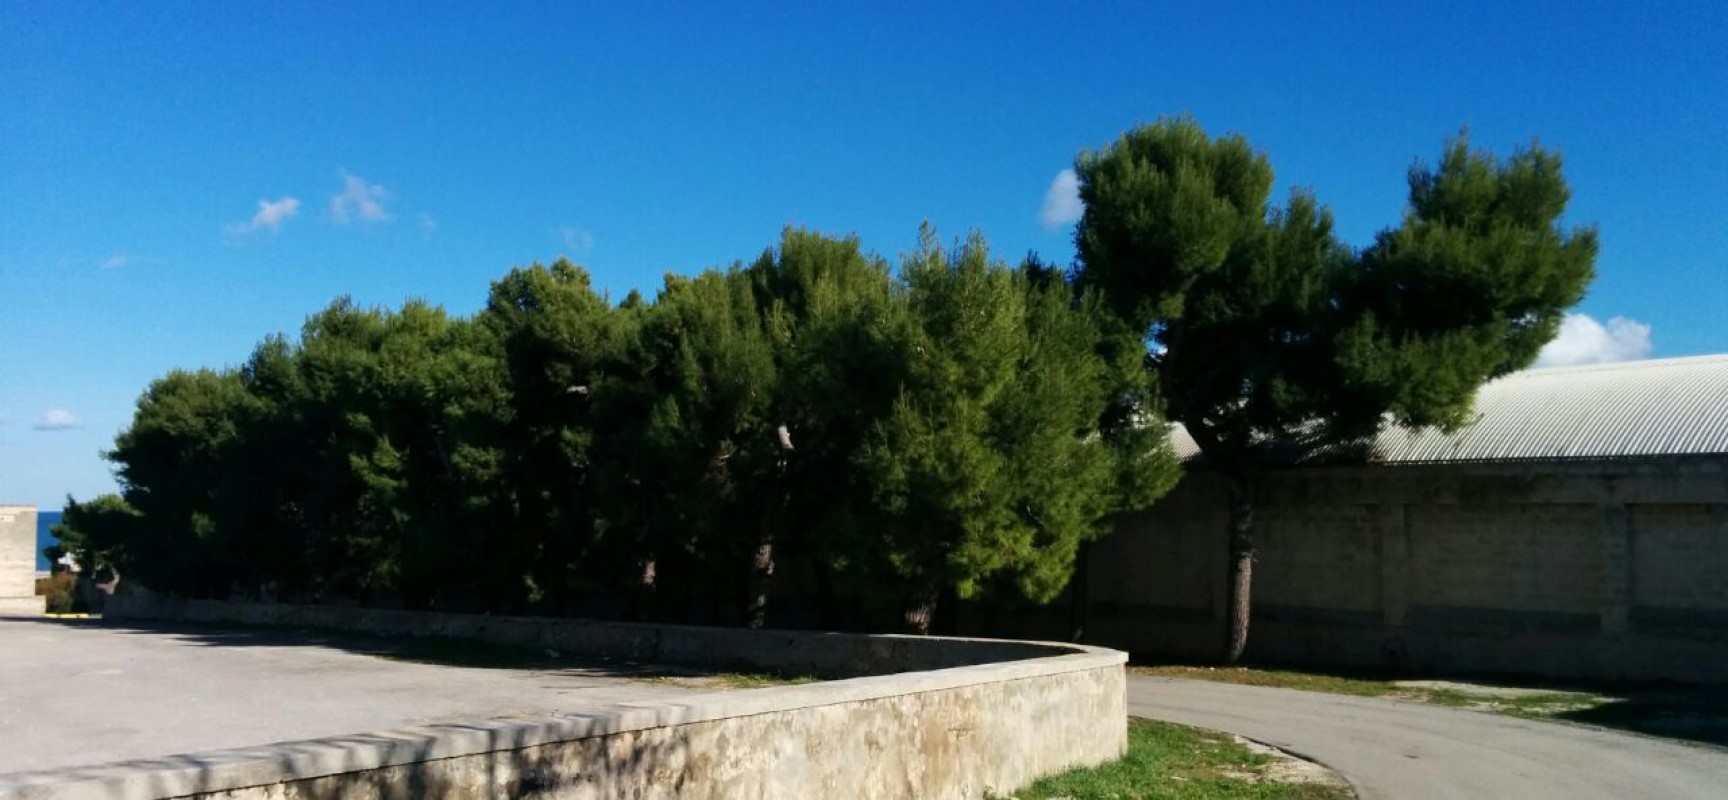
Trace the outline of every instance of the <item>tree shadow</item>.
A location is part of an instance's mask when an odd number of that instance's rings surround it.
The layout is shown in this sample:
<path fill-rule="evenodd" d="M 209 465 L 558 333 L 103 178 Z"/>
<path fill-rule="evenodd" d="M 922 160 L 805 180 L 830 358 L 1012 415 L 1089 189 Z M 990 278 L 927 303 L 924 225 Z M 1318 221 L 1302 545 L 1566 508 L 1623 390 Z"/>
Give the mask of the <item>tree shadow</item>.
<path fill-rule="evenodd" d="M 1600 705 L 1556 714 L 1555 718 L 1601 727 L 1728 748 L 1728 689 L 1693 689 L 1623 693 Z"/>
<path fill-rule="evenodd" d="M 127 635 L 166 636 L 198 646 L 219 647 L 322 648 L 407 663 L 477 669 L 489 669 L 649 681 L 689 682 L 692 688 L 751 688 L 782 683 L 803 683 L 837 676 L 769 669 L 743 662 L 713 664 L 650 662 L 601 654 L 566 652 L 548 648 L 496 643 L 449 636 L 385 635 L 297 625 L 269 626 L 242 623 L 50 618 L 18 618 L 13 620 L 60 627 L 94 628 Z"/>
<path fill-rule="evenodd" d="M 1180 669 L 1194 672 L 1170 676 L 1341 694 L 1424 700 L 1438 704 L 1498 712 L 1527 719 L 1556 720 L 1698 744 L 1728 747 L 1728 687 L 1652 682 L 1568 680 L 1518 673 L 1428 671 L 1375 668 L 1313 668 L 1285 662 L 1252 661 L 1235 670 L 1192 660 L 1137 657 L 1130 662 L 1136 667 Z M 1401 682 L 1440 682 L 1461 687 L 1399 693 L 1396 685 Z M 1494 692 L 1506 689 L 1521 691 L 1503 696 Z M 1485 690 L 1477 693 L 1467 687 L 1479 687 Z"/>
<path fill-rule="evenodd" d="M 224 797 L 229 790 L 252 784 L 223 778 L 237 769 L 250 774 L 301 776 L 285 782 L 283 796 L 312 800 L 364 797 L 379 800 L 452 800 L 475 797 L 638 796 L 652 786 L 662 788 L 712 781 L 710 757 L 692 751 L 691 740 L 705 723 L 681 724 L 689 707 L 657 699 L 647 706 L 628 706 L 628 714 L 652 713 L 660 720 L 656 726 L 622 731 L 617 709 L 440 724 L 82 766 L 0 776 L 0 795 L 10 782 L 28 786 L 31 781 L 101 781 L 105 789 L 79 793 L 80 797 Z M 166 637 L 200 647 L 318 648 L 420 664 L 657 681 L 738 676 L 709 666 L 649 663 L 444 637 L 393 637 L 313 628 L 129 620 L 17 618 L 7 620 L 66 628 L 90 628 L 124 635 Z M 112 779 L 121 773 L 129 776 L 125 787 Z M 732 688 L 733 683 L 688 688 Z"/>
<path fill-rule="evenodd" d="M 76 796 L 96 798 L 166 797 L 195 798 L 229 797 L 234 790 L 279 787 L 280 795 L 305 800 L 364 798 L 371 800 L 459 800 L 478 797 L 538 798 L 590 793 L 600 796 L 639 796 L 650 782 L 657 787 L 673 787 L 710 779 L 704 758 L 693 758 L 689 736 L 673 727 L 605 733 L 608 719 L 595 715 L 574 715 L 541 721 L 456 724 L 324 738 L 121 762 L 41 773 L 19 773 L 2 777 L 53 796 L 52 782 L 82 782 Z M 602 730 L 575 738 L 559 738 L 564 728 L 584 722 Z M 467 746 L 452 754 L 451 739 Z"/>

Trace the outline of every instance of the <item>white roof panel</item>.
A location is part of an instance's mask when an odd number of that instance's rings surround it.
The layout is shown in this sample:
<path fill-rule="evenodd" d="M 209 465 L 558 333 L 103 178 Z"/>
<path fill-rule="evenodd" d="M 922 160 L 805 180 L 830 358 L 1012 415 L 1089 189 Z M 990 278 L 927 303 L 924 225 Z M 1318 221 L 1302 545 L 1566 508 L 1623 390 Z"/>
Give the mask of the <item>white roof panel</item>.
<path fill-rule="evenodd" d="M 1475 421 L 1450 435 L 1433 428 L 1414 430 L 1388 426 L 1377 435 L 1369 461 L 1388 463 L 1425 463 L 1626 458 L 1679 455 L 1728 454 L 1728 354 L 1532 370 L 1510 374 L 1483 386 L 1477 396 Z M 1172 428 L 1172 445 L 1183 459 L 1198 455 L 1198 449 L 1180 425 Z M 1329 460 L 1326 453 L 1315 453 L 1305 460 Z"/>

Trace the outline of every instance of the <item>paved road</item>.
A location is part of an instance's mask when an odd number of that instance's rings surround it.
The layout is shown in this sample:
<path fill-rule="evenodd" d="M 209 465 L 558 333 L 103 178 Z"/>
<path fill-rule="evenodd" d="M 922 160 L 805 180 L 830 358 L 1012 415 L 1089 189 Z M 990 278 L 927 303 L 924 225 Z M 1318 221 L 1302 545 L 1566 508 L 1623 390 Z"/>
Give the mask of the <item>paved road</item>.
<path fill-rule="evenodd" d="M 0 618 L 0 774 L 374 731 L 438 722 L 598 710 L 622 702 L 651 701 L 689 694 L 693 690 L 626 679 L 617 669 L 562 661 L 542 669 L 478 669 L 405 662 L 373 655 L 389 646 L 373 640 L 206 628 L 131 628 L 85 623 Z"/>
<path fill-rule="evenodd" d="M 1485 797 L 1524 800 L 1601 800 L 1728 798 L 1728 751 L 1573 725 L 1523 720 L 1485 713 L 1388 700 L 1173 679 L 1129 677 L 1129 714 L 1234 733 L 1297 753 L 1330 766 L 1352 781 L 1363 800 L 1480 800 Z"/>

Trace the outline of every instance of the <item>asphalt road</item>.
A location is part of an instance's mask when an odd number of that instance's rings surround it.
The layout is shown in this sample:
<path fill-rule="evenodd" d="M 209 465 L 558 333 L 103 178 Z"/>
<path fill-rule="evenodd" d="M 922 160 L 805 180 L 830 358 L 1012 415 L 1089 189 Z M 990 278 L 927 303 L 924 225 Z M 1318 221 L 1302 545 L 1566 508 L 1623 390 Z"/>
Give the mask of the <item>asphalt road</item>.
<path fill-rule="evenodd" d="M 1525 720 L 1487 713 L 1390 700 L 1175 679 L 1129 676 L 1129 714 L 1229 732 L 1284 749 L 1330 766 L 1351 781 L 1362 799 L 1433 800 L 1499 798 L 1523 800 L 1601 800 L 1728 798 L 1728 751 L 1571 724 Z"/>
<path fill-rule="evenodd" d="M 0 774 L 256 745 L 450 721 L 575 713 L 603 709 L 619 703 L 663 700 L 694 693 L 691 689 L 632 680 L 623 668 L 568 662 L 537 669 L 492 669 L 435 665 L 378 657 L 379 640 L 199 627 L 134 628 L 52 620 L 0 618 Z"/>

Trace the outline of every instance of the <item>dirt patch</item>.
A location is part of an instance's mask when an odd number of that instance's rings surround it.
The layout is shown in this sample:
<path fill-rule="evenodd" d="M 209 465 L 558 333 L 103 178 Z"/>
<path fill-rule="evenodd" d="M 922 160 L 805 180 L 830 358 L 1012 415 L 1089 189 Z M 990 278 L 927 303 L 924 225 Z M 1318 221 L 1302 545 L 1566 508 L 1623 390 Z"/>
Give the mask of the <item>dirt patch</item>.
<path fill-rule="evenodd" d="M 1255 771 L 1225 770 L 1223 775 L 1250 783 L 1272 783 L 1299 784 L 1323 786 L 1350 792 L 1352 787 L 1339 774 L 1319 763 L 1307 760 L 1277 748 L 1236 735 L 1229 735 L 1234 742 L 1253 753 L 1266 758 L 1266 762 Z"/>

